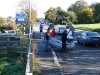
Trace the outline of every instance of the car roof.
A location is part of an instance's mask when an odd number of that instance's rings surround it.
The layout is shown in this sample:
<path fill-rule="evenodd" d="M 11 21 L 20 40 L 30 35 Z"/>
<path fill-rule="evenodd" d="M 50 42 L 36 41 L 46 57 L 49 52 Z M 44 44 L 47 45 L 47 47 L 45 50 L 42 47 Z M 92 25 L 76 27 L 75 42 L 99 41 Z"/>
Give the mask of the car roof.
<path fill-rule="evenodd" d="M 58 28 L 67 28 L 62 26 L 61 26 Z"/>
<path fill-rule="evenodd" d="M 90 31 L 83 31 L 86 33 L 96 33 L 98 32 Z"/>

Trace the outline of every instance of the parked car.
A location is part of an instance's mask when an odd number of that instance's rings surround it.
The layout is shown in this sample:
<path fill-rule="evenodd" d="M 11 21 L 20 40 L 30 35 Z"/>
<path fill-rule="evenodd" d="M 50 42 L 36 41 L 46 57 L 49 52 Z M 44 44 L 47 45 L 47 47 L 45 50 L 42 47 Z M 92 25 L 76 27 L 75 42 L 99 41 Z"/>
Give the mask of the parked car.
<path fill-rule="evenodd" d="M 87 43 L 88 44 L 100 45 L 100 34 L 96 32 L 86 31 L 83 32 L 77 36 L 77 43 L 82 43 L 84 47 Z"/>
<path fill-rule="evenodd" d="M 49 28 L 52 29 L 54 28 L 54 24 L 53 23 L 49 23 Z"/>
<path fill-rule="evenodd" d="M 55 27 L 55 30 L 56 34 L 62 34 L 66 29 L 66 27 Z"/>
<path fill-rule="evenodd" d="M 70 29 L 68 28 L 72 27 L 72 24 L 70 23 L 66 23 L 66 29 Z"/>

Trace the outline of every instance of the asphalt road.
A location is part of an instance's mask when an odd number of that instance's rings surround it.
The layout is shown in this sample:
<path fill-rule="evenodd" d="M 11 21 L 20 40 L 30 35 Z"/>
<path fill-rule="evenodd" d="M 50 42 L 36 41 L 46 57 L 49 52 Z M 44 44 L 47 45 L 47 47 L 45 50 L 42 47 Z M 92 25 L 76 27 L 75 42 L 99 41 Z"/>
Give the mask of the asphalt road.
<path fill-rule="evenodd" d="M 75 38 L 74 42 L 75 44 L 75 48 L 71 51 L 67 52 L 69 53 L 64 53 L 56 52 L 58 60 L 62 68 L 63 68 L 68 71 L 69 68 L 70 69 L 72 70 L 69 70 L 70 71 L 66 73 L 68 74 L 69 72 L 69 74 L 76 75 L 100 75 L 100 61 L 99 63 L 100 57 L 100 46 L 91 45 L 83 46 L 82 44 L 78 44 L 76 40 L 76 37 L 83 31 L 80 31 L 76 30 L 75 33 Z M 57 39 L 61 39 L 61 35 L 59 35 L 58 34 Z"/>
<path fill-rule="evenodd" d="M 75 48 L 72 50 L 66 53 L 61 53 L 58 51 L 56 51 L 57 56 L 59 63 L 60 64 L 62 68 L 64 68 L 66 75 L 70 75 L 68 74 L 75 75 L 100 75 L 100 46 L 92 46 L 94 45 L 83 46 L 82 44 L 78 44 L 76 41 L 77 34 L 78 35 L 83 31 L 80 31 L 76 30 L 75 33 L 75 38 L 74 42 L 75 44 Z M 61 39 L 61 35 L 57 35 L 56 38 L 60 40 Z M 43 31 L 45 32 L 48 27 L 49 26 L 45 26 L 45 29 Z M 37 31 L 39 31 L 38 28 Z"/>

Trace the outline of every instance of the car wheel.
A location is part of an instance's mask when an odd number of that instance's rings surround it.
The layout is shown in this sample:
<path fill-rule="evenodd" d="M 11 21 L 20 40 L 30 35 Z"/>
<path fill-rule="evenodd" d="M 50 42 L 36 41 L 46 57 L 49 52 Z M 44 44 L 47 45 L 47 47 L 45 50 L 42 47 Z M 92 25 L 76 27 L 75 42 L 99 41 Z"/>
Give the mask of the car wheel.
<path fill-rule="evenodd" d="M 85 44 L 84 39 L 82 43 L 84 47 L 85 45 L 86 47 L 86 42 Z"/>
<path fill-rule="evenodd" d="M 78 39 L 77 38 L 77 43 L 80 43 Z"/>

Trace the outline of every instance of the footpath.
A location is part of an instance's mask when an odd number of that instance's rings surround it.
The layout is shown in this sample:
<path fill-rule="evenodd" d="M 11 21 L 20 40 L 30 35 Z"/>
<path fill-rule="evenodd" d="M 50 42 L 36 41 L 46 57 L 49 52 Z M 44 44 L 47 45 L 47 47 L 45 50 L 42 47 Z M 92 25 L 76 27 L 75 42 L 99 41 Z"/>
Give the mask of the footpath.
<path fill-rule="evenodd" d="M 39 67 L 39 68 L 41 71 L 40 75 L 61 75 L 60 69 L 59 69 L 58 65 L 54 62 L 54 58 L 52 53 L 50 50 L 49 52 L 45 52 L 44 48 L 45 50 L 45 43 L 44 45 L 41 41 L 41 39 L 40 35 L 39 30 L 34 27 L 34 40 L 32 41 L 36 42 L 38 50 L 37 57 L 36 57 L 38 61 Z"/>

